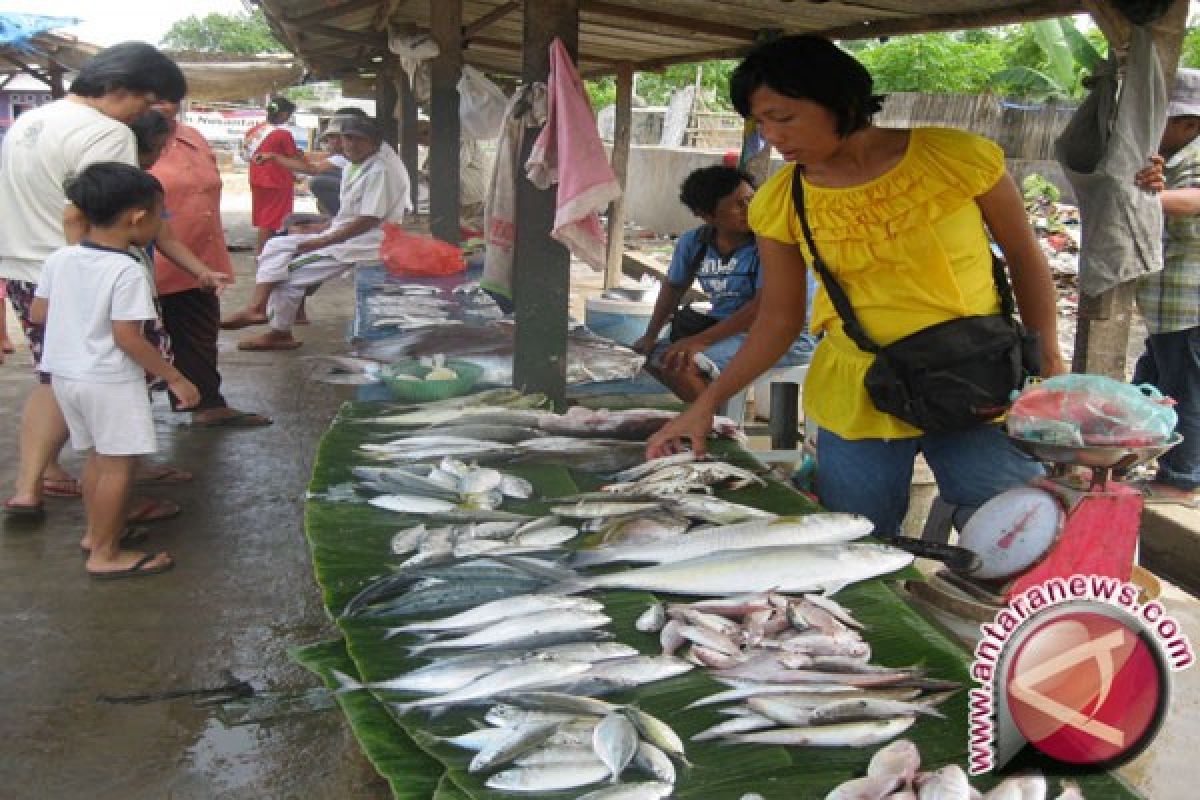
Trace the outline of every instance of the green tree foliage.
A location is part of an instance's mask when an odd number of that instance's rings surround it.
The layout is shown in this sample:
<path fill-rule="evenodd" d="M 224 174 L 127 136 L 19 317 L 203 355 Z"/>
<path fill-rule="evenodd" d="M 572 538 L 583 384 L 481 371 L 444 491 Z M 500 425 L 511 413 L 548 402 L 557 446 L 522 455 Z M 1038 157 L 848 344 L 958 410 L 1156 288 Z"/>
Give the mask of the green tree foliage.
<path fill-rule="evenodd" d="M 728 95 L 729 77 L 738 62 L 734 60 L 716 60 L 695 64 L 681 64 L 668 67 L 660 72 L 640 72 L 636 78 L 636 92 L 648 105 L 659 106 L 668 104 L 672 93 L 677 90 L 696 83 L 697 67 L 701 69 L 701 86 L 712 110 L 733 110 Z M 599 79 L 584 82 L 593 107 L 596 111 L 616 101 L 615 78 L 608 76 Z"/>
<path fill-rule="evenodd" d="M 1020 54 L 1021 58 L 1010 61 L 1011 66 L 996 73 L 993 77 L 999 85 L 1007 88 L 1007 93 L 1038 99 L 1060 98 L 1064 99 L 1079 98 L 1085 94 L 1083 79 L 1094 72 L 1104 59 L 1103 51 L 1096 42 L 1080 31 L 1071 18 L 1037 21 L 1021 27 L 1015 38 L 1014 56 Z"/>
<path fill-rule="evenodd" d="M 973 31 L 970 35 L 955 33 L 932 33 L 900 37 L 863 47 L 854 54 L 871 72 L 879 92 L 978 93 L 990 90 L 990 77 L 1004 67 L 1004 39 L 996 34 L 984 31 Z"/>
<path fill-rule="evenodd" d="M 170 50 L 193 51 L 250 55 L 260 53 L 286 52 L 286 48 L 272 35 L 261 9 L 256 8 L 240 13 L 229 14 L 211 13 L 204 16 L 193 15 L 175 22 L 163 37 L 160 46 Z"/>
<path fill-rule="evenodd" d="M 1200 27 L 1192 27 L 1187 31 L 1183 45 L 1180 65 L 1185 67 L 1194 68 L 1200 68 Z"/>

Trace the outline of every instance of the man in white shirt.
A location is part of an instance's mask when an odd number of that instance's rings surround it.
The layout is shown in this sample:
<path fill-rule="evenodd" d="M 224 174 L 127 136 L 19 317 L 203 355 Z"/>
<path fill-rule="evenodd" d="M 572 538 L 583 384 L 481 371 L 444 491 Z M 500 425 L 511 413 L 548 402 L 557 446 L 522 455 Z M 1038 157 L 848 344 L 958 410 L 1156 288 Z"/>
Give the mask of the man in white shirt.
<path fill-rule="evenodd" d="M 349 116 L 340 119 L 338 129 L 345 155 L 351 161 L 342 174 L 339 212 L 323 231 L 275 237 L 268 241 L 259 258 L 254 298 L 248 306 L 222 322 L 222 328 L 236 329 L 266 322 L 270 331 L 238 342 L 241 350 L 287 350 L 301 346 L 290 331 L 307 290 L 354 267 L 355 263 L 378 260 L 384 222 L 400 223 L 410 204 L 410 181 L 401 159 L 383 144 L 382 131 L 370 118 Z"/>
<path fill-rule="evenodd" d="M 103 50 L 81 68 L 66 97 L 20 115 L 4 138 L 0 160 L 0 274 L 26 333 L 35 361 L 40 361 L 43 329 L 32 321 L 30 312 L 43 261 L 66 243 L 63 226 L 64 182 L 94 162 L 111 161 L 138 166 L 135 139 L 126 123 L 143 114 L 158 97 L 183 96 L 187 83 L 177 65 L 153 47 L 143 43 L 127 42 Z M 36 518 L 42 516 L 42 495 L 79 496 L 81 487 L 58 463 L 58 455 L 67 438 L 67 427 L 44 374 L 24 407 L 20 439 L 20 462 L 14 495 L 2 506 L 6 516 Z"/>

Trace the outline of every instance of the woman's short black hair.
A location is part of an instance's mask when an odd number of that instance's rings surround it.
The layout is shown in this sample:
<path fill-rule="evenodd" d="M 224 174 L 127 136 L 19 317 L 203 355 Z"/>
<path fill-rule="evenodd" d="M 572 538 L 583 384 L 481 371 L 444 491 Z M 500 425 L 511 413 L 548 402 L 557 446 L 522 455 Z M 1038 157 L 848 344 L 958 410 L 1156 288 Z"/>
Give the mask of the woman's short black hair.
<path fill-rule="evenodd" d="M 268 120 L 274 122 L 277 118 L 289 116 L 296 111 L 296 105 L 290 100 L 283 96 L 274 96 L 267 103 L 266 108 Z"/>
<path fill-rule="evenodd" d="M 754 178 L 748 172 L 720 164 L 696 169 L 687 176 L 681 186 L 680 201 L 694 214 L 714 214 L 721 199 L 733 193 L 744 182 L 754 188 Z"/>
<path fill-rule="evenodd" d="M 812 101 L 826 108 L 837 117 L 837 134 L 844 136 L 867 127 L 874 113 L 881 109 L 883 97 L 872 93 L 873 82 L 870 74 L 863 65 L 828 39 L 810 35 L 783 37 L 759 46 L 752 51 L 733 72 L 730 79 L 730 95 L 736 110 L 744 117 L 750 117 L 750 97 L 754 91 L 764 86 L 784 96 Z"/>
<path fill-rule="evenodd" d="M 96 98 L 121 89 L 139 93 L 153 93 L 157 99 L 176 103 L 181 102 L 187 91 L 186 79 L 177 64 L 151 45 L 141 42 L 125 42 L 104 49 L 83 65 L 70 87 L 70 92 L 76 95 Z"/>
<path fill-rule="evenodd" d="M 331 116 L 348 116 L 369 117 L 366 111 L 356 106 L 350 106 L 337 109 Z"/>
<path fill-rule="evenodd" d="M 163 188 L 159 181 L 150 173 L 127 164 L 116 162 L 98 162 L 90 165 L 72 179 L 68 180 L 64 187 L 66 196 L 83 214 L 89 223 L 101 227 L 110 227 L 120 214 L 129 209 L 153 209 L 163 194 Z"/>
<path fill-rule="evenodd" d="M 170 130 L 169 121 L 162 113 L 154 109 L 150 109 L 128 124 L 135 136 L 139 155 L 150 154 L 155 148 L 156 140 L 167 135 Z"/>

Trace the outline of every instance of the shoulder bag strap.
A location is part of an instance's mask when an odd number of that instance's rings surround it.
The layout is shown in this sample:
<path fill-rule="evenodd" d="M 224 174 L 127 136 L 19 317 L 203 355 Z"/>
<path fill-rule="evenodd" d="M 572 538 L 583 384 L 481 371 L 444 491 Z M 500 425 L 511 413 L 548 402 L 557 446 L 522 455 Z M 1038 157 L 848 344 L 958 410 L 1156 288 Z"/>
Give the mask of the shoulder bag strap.
<path fill-rule="evenodd" d="M 845 292 L 835 279 L 818 253 L 805 210 L 803 194 L 803 182 L 798 167 L 793 172 L 791 188 L 794 208 L 800 220 L 804 236 L 813 261 L 812 265 L 820 275 L 825 288 L 837 312 L 843 321 L 843 327 L 847 335 L 863 351 L 874 354 L 880 352 L 880 347 L 867 336 Z"/>

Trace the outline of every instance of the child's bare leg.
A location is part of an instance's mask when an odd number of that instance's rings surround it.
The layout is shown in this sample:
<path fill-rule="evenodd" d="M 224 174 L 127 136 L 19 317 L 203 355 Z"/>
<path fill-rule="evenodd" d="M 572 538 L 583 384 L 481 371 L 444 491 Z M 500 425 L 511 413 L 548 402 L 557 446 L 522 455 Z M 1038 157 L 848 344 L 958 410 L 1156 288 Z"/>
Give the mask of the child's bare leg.
<path fill-rule="evenodd" d="M 282 282 L 276 281 L 264 283 L 256 283 L 251 300 L 245 307 L 221 321 L 221 329 L 237 329 L 267 322 L 267 306 L 271 291 Z"/>
<path fill-rule="evenodd" d="M 107 456 L 93 452 L 89 456 L 84 473 L 85 508 L 88 528 L 82 545 L 91 549 L 85 568 L 91 573 L 113 572 L 129 570 L 145 556 L 144 552 L 120 549 L 120 539 L 126 524 L 126 510 L 132 487 L 137 458 L 133 456 Z M 171 564 L 171 557 L 165 553 L 160 553 L 142 567 L 148 571 Z"/>

